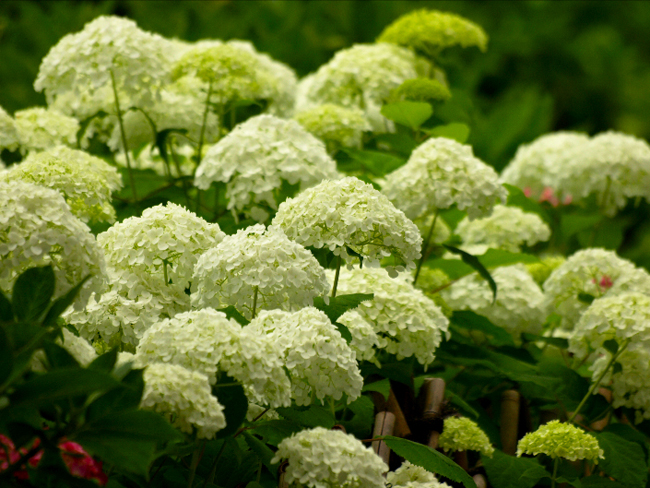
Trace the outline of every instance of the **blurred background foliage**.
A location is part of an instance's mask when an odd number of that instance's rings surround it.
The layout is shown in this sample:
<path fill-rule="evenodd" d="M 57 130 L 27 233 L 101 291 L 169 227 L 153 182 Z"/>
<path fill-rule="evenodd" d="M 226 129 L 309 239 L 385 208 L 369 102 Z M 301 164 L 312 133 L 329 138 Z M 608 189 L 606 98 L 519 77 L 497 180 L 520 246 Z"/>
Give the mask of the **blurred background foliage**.
<path fill-rule="evenodd" d="M 500 170 L 512 156 L 518 145 L 548 131 L 568 129 L 594 133 L 610 129 L 620 130 L 646 139 L 650 139 L 650 85 L 650 2 L 640 1 L 404 1 L 242 1 L 48 1 L 2 0 L 0 4 L 0 103 L 8 112 L 44 103 L 44 97 L 31 88 L 41 59 L 63 35 L 80 30 L 86 22 L 102 14 L 124 15 L 133 19 L 143 28 L 166 36 L 192 40 L 203 38 L 250 39 L 257 48 L 290 65 L 302 76 L 314 70 L 331 58 L 334 52 L 355 43 L 372 42 L 385 26 L 404 13 L 417 8 L 431 8 L 458 13 L 480 24 L 490 35 L 489 51 L 482 55 L 477 49 L 448 51 L 441 63 L 448 73 L 455 97 L 447 109 L 454 111 L 453 118 L 466 120 L 473 129 L 469 141 L 479 156 Z"/>

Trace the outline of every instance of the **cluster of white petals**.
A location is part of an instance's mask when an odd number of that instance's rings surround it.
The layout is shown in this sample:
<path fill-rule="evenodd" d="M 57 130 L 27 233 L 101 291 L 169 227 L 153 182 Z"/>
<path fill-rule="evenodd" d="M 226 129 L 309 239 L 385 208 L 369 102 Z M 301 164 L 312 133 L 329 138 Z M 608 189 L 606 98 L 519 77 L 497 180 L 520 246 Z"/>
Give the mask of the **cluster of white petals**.
<path fill-rule="evenodd" d="M 20 144 L 20 141 L 15 121 L 0 105 L 0 150 L 3 149 L 16 150 Z"/>
<path fill-rule="evenodd" d="M 409 276 L 391 278 L 383 268 L 367 268 L 342 271 L 338 287 L 338 294 L 362 293 L 374 293 L 374 300 L 362 302 L 356 309 L 362 317 L 372 324 L 379 340 L 379 348 L 396 355 L 398 359 L 414 356 L 425 367 L 435 360 L 435 351 L 444 338 L 449 339 L 449 321 L 437 305 L 420 291 L 412 286 Z"/>
<path fill-rule="evenodd" d="M 25 181 L 58 190 L 64 197 L 74 215 L 84 222 L 114 222 L 116 217 L 114 208 L 111 203 L 111 189 L 110 182 L 104 177 L 108 169 L 112 169 L 108 164 L 100 160 L 107 168 L 103 170 L 88 164 L 80 158 L 59 158 L 47 152 L 32 153 L 19 164 L 14 165 L 0 175 L 0 180 L 7 181 Z"/>
<path fill-rule="evenodd" d="M 379 339 L 371 323 L 366 320 L 357 310 L 348 310 L 337 319 L 337 322 L 347 327 L 350 332 L 352 339 L 349 344 L 351 348 L 355 353 L 358 361 L 366 360 L 373 361 L 375 358 L 375 348 L 379 348 Z"/>
<path fill-rule="evenodd" d="M 53 109 L 48 109 L 40 107 L 35 107 L 18 111 L 14 115 L 22 154 L 31 151 L 39 151 L 63 144 L 69 146 L 77 146 L 77 133 L 81 127 L 76 119 L 63 114 Z"/>
<path fill-rule="evenodd" d="M 386 176 L 382 192 L 412 220 L 425 217 L 437 211 L 456 205 L 458 209 L 466 211 L 470 220 L 490 215 L 497 201 L 506 202 L 507 193 L 504 187 L 499 183 L 497 174 L 494 169 L 475 157 L 471 147 L 447 138 L 440 137 L 429 139 L 414 150 L 406 164 Z"/>
<path fill-rule="evenodd" d="M 531 246 L 549 239 L 551 234 L 549 226 L 536 213 L 526 212 L 519 208 L 500 205 L 495 205 L 491 216 L 470 221 L 467 217 L 460 221 L 454 232 L 461 237 L 464 244 L 482 244 L 497 249 L 501 249 L 512 252 L 519 252 L 523 244 Z"/>
<path fill-rule="evenodd" d="M 293 398 L 298 405 L 309 405 L 316 399 L 322 401 L 326 398 L 341 399 L 345 393 L 349 404 L 360 396 L 363 385 L 363 380 L 353 351 L 324 313 L 312 307 L 307 307 L 295 312 L 285 312 L 278 310 L 264 311 L 247 326 L 253 334 L 265 334 L 278 344 L 285 365 L 290 374 Z"/>
<path fill-rule="evenodd" d="M 282 203 L 273 221 L 273 225 L 281 228 L 289 238 L 307 247 L 328 248 L 347 262 L 352 262 L 355 258 L 349 254 L 348 249 L 361 256 L 367 265 L 376 267 L 381 259 L 392 256 L 394 264 L 389 269 L 400 271 L 414 267 L 414 261 L 419 258 L 422 241 L 419 231 L 415 225 L 383 195 L 370 185 L 354 177 L 347 177 L 340 180 L 325 181 Z"/>
<path fill-rule="evenodd" d="M 257 218 L 258 221 L 266 220 L 268 214 L 263 207 L 276 209 L 281 201 L 280 191 L 284 184 L 299 185 L 299 191 L 319 183 L 322 179 L 335 179 L 339 177 L 334 160 L 328 155 L 324 144 L 295 121 L 281 119 L 271 115 L 260 115 L 249 119 L 240 125 L 207 151 L 196 172 L 195 183 L 197 187 L 206 190 L 214 181 L 226 182 L 226 194 L 228 201 L 228 208 L 237 214 L 247 209 L 253 217 L 266 214 L 265 219 Z"/>
<path fill-rule="evenodd" d="M 57 145 L 42 152 L 56 158 L 75 162 L 75 163 L 86 166 L 88 171 L 101 174 L 111 192 L 119 191 L 123 186 L 122 177 L 116 168 L 100 158 L 81 150 L 75 149 L 62 145 Z"/>
<path fill-rule="evenodd" d="M 223 412 L 224 408 L 212 394 L 208 378 L 203 374 L 196 371 L 191 371 L 175 364 L 155 363 L 147 366 L 144 372 L 144 381 L 145 385 L 140 408 L 155 411 L 164 415 L 181 431 L 191 434 L 195 431 L 198 438 L 209 439 L 214 438 L 215 434 L 226 426 L 226 420 Z"/>
<path fill-rule="evenodd" d="M 291 241 L 278 229 L 274 228 L 265 229 L 264 225 L 259 224 L 240 230 L 235 234 L 224 238 L 219 244 L 205 252 L 197 261 L 192 280 L 192 305 L 196 308 L 209 307 L 219 309 L 232 305 L 250 320 L 254 315 L 254 311 L 279 309 L 286 310 L 294 310 L 313 304 L 314 297 L 326 294 L 329 288 L 324 270 L 311 253 L 299 244 Z"/>
<path fill-rule="evenodd" d="M 218 380 L 220 373 L 224 373 L 242 383 L 250 399 L 261 405 L 268 405 L 272 407 L 289 406 L 291 401 L 291 384 L 284 371 L 284 361 L 280 360 L 281 352 L 279 346 L 266 335 L 257 334 L 247 327 L 243 327 L 232 319 L 227 319 L 225 314 L 211 309 L 179 313 L 171 319 L 166 319 L 154 325 L 145 332 L 137 348 L 137 357 L 139 362 L 146 364 L 153 362 L 165 362 L 179 365 L 193 371 L 199 371 L 207 376 L 211 384 L 215 384 Z"/>
<path fill-rule="evenodd" d="M 100 248 L 88 227 L 71 213 L 70 209 L 60 193 L 54 190 L 23 181 L 0 182 L 0 289 L 9 295 L 16 278 L 27 269 L 36 266 L 52 265 L 56 276 L 55 298 L 63 295 L 87 276 L 92 276 L 81 290 L 75 301 L 75 308 L 82 308 L 93 291 L 99 292 L 103 290 L 106 273 L 105 261 Z"/>
<path fill-rule="evenodd" d="M 547 312 L 544 294 L 538 285 L 527 271 L 523 264 L 495 268 L 491 273 L 498 290 L 496 300 L 493 304 L 493 294 L 486 280 L 475 273 L 465 276 L 440 292 L 447 305 L 454 310 L 471 310 L 487 318 L 496 325 L 502 327 L 517 337 L 521 332 L 532 333 L 539 333 L 546 318 Z"/>
<path fill-rule="evenodd" d="M 270 463 L 277 463 L 284 459 L 288 460 L 285 479 L 289 485 L 293 483 L 310 488 L 385 488 L 385 481 L 382 474 L 388 471 L 388 466 L 370 448 L 366 447 L 352 435 L 336 430 L 330 430 L 320 427 L 304 430 L 285 439 L 278 445 L 278 449 Z"/>
<path fill-rule="evenodd" d="M 299 84 L 296 104 L 299 111 L 325 104 L 334 104 L 363 111 L 374 131 L 387 132 L 393 128 L 393 124 L 381 115 L 381 107 L 388 98 L 392 90 L 408 79 L 416 78 L 429 72 L 431 68 L 428 62 L 418 58 L 411 50 L 387 43 L 360 44 L 338 51 L 328 63 L 320 67 L 317 72 L 306 77 Z"/>
<path fill-rule="evenodd" d="M 388 472 L 386 481 L 394 488 L 452 488 L 447 484 L 439 481 L 434 474 L 419 466 L 411 464 L 409 461 L 404 461 L 400 467 L 393 472 Z"/>
<path fill-rule="evenodd" d="M 60 345 L 78 361 L 81 366 L 85 367 L 89 365 L 93 360 L 97 358 L 97 353 L 91 344 L 86 340 L 74 334 L 66 328 L 61 327 L 62 337 L 57 339 L 57 343 Z"/>
<path fill-rule="evenodd" d="M 600 447 L 596 437 L 588 434 L 581 429 L 569 423 L 562 423 L 558 420 L 553 420 L 541 426 L 534 432 L 528 433 L 518 442 L 517 455 L 528 454 L 535 456 L 539 454 L 545 454 L 553 458 L 563 458 L 572 461 L 587 459 L 597 464 L 599 459 L 604 458 L 604 452 Z"/>
<path fill-rule="evenodd" d="M 439 438 L 439 446 L 445 451 L 459 451 L 472 450 L 491 457 L 494 451 L 494 448 L 485 432 L 479 427 L 477 423 L 465 417 L 450 417 L 444 420 L 443 431 Z"/>
<path fill-rule="evenodd" d="M 631 261 L 621 258 L 613 251 L 596 248 L 579 250 L 553 271 L 543 286 L 547 307 L 562 318 L 561 327 L 571 330 L 582 314 L 589 305 L 579 299 L 579 294 L 586 294 L 598 298 L 605 296 L 612 296 L 627 292 L 637 292 L 650 294 L 650 274 L 643 269 L 636 267 Z"/>
<path fill-rule="evenodd" d="M 294 119 L 298 121 L 306 130 L 323 141 L 331 153 L 340 147 L 346 147 L 361 148 L 362 136 L 364 131 L 370 131 L 371 127 L 364 115 L 360 110 L 332 104 L 323 104 L 300 112 L 294 115 Z"/>

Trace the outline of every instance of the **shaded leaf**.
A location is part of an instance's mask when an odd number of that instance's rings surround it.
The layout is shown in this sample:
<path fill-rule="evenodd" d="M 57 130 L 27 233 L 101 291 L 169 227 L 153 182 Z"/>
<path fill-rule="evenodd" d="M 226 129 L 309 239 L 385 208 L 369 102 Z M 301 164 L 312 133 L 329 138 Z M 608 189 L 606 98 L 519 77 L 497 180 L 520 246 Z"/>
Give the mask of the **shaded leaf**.
<path fill-rule="evenodd" d="M 88 365 L 88 369 L 110 373 L 113 369 L 116 363 L 118 355 L 118 348 L 114 348 L 109 351 L 101 355 L 96 358 Z"/>
<path fill-rule="evenodd" d="M 405 164 L 406 160 L 383 152 L 368 150 L 362 150 L 350 148 L 341 149 L 353 160 L 360 164 L 373 175 L 378 176 L 383 176 L 391 172 Z"/>
<path fill-rule="evenodd" d="M 227 437 L 235 433 L 239 428 L 245 419 L 248 409 L 248 400 L 241 384 L 232 378 L 226 375 L 221 375 L 219 382 L 212 387 L 212 393 L 224 407 L 224 413 L 226 420 L 226 427 L 217 433 L 217 438 Z"/>
<path fill-rule="evenodd" d="M 0 327 L 0 386 L 4 383 L 10 375 L 12 371 L 13 367 L 13 353 L 6 333 L 4 328 Z"/>
<path fill-rule="evenodd" d="M 381 114 L 387 118 L 400 124 L 415 130 L 419 128 L 423 123 L 431 117 L 433 110 L 430 104 L 426 102 L 401 101 L 396 103 L 385 104 L 381 109 Z"/>
<path fill-rule="evenodd" d="M 495 325 L 486 318 L 471 311 L 454 311 L 451 318 L 451 322 L 457 326 L 469 330 L 476 330 L 492 337 L 491 343 L 495 345 L 515 345 L 511 335 L 504 329 Z"/>
<path fill-rule="evenodd" d="M 530 254 L 522 253 L 515 253 L 499 249 L 488 249 L 484 254 L 477 256 L 481 263 L 487 268 L 510 265 L 520 263 L 536 263 L 540 262 L 538 257 Z"/>
<path fill-rule="evenodd" d="M 73 303 L 79 292 L 88 279 L 90 279 L 91 275 L 87 275 L 76 285 L 64 295 L 55 300 L 46 315 L 43 321 L 43 326 L 49 326 L 54 325 L 61 314 Z"/>
<path fill-rule="evenodd" d="M 265 443 L 258 439 L 253 435 L 246 431 L 244 431 L 244 437 L 246 442 L 251 449 L 257 456 L 259 459 L 267 468 L 271 473 L 277 472 L 277 464 L 272 464 L 270 460 L 274 457 L 274 453 Z"/>
<path fill-rule="evenodd" d="M 320 405 L 311 405 L 307 407 L 288 407 L 276 408 L 276 411 L 285 419 L 290 420 L 308 428 L 321 427 L 330 428 L 334 426 L 336 422 L 332 412 L 328 409 Z"/>
<path fill-rule="evenodd" d="M 615 355 L 618 351 L 619 347 L 618 342 L 614 339 L 610 339 L 605 341 L 604 340 L 603 347 L 613 355 Z"/>
<path fill-rule="evenodd" d="M 289 420 L 270 420 L 255 427 L 255 432 L 263 437 L 267 443 L 276 446 L 285 438 L 302 430 L 301 426 L 294 422 Z"/>
<path fill-rule="evenodd" d="M 497 286 L 491 275 L 477 257 L 470 254 L 460 249 L 447 245 L 443 244 L 443 247 L 452 253 L 460 255 L 463 262 L 470 266 L 479 273 L 479 275 L 485 279 L 493 293 L 493 304 L 496 300 L 497 290 Z"/>
<path fill-rule="evenodd" d="M 551 222 L 551 219 L 547 212 L 543 209 L 539 203 L 530 198 L 526 197 L 522 190 L 515 186 L 508 184 L 502 184 L 508 191 L 507 205 L 509 206 L 518 207 L 527 212 L 537 213 L 542 219 L 549 223 Z"/>
<path fill-rule="evenodd" d="M 1 290 L 0 293 L 0 322 L 8 322 L 13 320 L 13 313 L 11 303 Z"/>
<path fill-rule="evenodd" d="M 359 294 L 338 295 L 338 296 L 329 298 L 329 304 L 326 304 L 323 297 L 316 297 L 314 300 L 314 307 L 324 312 L 328 317 L 332 323 L 335 323 L 341 315 L 343 315 L 346 311 L 354 309 L 362 302 L 371 300 L 374 298 L 374 294 L 367 294 L 357 293 Z"/>
<path fill-rule="evenodd" d="M 226 315 L 228 319 L 232 319 L 236 320 L 239 324 L 243 326 L 247 325 L 251 322 L 245 318 L 233 305 L 220 309 L 218 311 L 222 312 Z"/>
<path fill-rule="evenodd" d="M 13 311 L 17 320 L 27 322 L 39 320 L 48 308 L 51 299 L 54 293 L 56 280 L 52 266 L 46 266 L 44 267 L 36 267 L 28 269 L 18 277 L 14 285 L 12 295 Z"/>
<path fill-rule="evenodd" d="M 648 478 L 648 467 L 643 449 L 635 442 L 629 441 L 611 432 L 603 432 L 596 435 L 600 448 L 603 449 L 605 459 L 600 460 L 599 466 L 605 473 L 619 481 L 623 486 L 631 488 L 636 487 L 645 486 Z"/>
<path fill-rule="evenodd" d="M 466 124 L 455 122 L 453 122 L 448 124 L 435 127 L 426 131 L 431 137 L 443 137 L 454 140 L 462 144 L 466 142 L 470 133 L 470 128 Z"/>
<path fill-rule="evenodd" d="M 492 457 L 481 456 L 482 463 L 485 468 L 489 483 L 496 488 L 533 488 L 541 478 L 552 476 L 539 463 L 536 459 L 510 456 L 496 449 Z"/>
<path fill-rule="evenodd" d="M 593 295 L 585 293 L 579 293 L 577 297 L 580 302 L 590 305 L 595 299 L 596 297 Z"/>

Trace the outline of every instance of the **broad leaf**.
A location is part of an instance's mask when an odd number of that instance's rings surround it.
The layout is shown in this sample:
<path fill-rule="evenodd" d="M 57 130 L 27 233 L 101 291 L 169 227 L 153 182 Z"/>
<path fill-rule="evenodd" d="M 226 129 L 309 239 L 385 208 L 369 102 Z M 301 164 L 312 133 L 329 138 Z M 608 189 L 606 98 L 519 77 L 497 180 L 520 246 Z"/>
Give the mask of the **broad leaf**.
<path fill-rule="evenodd" d="M 46 315 L 43 321 L 43 326 L 50 326 L 54 325 L 61 314 L 73 303 L 79 292 L 88 279 L 90 279 L 90 275 L 88 275 L 64 295 L 55 300 Z"/>
<path fill-rule="evenodd" d="M 0 385 L 2 385 L 10 375 L 12 371 L 13 367 L 13 354 L 12 349 L 5 331 L 3 327 L 0 327 Z"/>
<path fill-rule="evenodd" d="M 232 378 L 226 375 L 222 375 L 219 381 L 212 389 L 213 394 L 224 407 L 224 414 L 226 418 L 226 427 L 217 433 L 217 438 L 227 437 L 235 433 L 244 421 L 248 410 L 248 400 L 241 384 Z"/>
<path fill-rule="evenodd" d="M 381 114 L 387 118 L 400 124 L 415 130 L 419 128 L 423 123 L 431 117 L 433 110 L 430 104 L 426 102 L 404 101 L 384 105 L 381 110 Z"/>
<path fill-rule="evenodd" d="M 334 426 L 336 422 L 332 413 L 329 409 L 319 405 L 311 405 L 308 407 L 288 407 L 276 408 L 276 411 L 285 419 L 290 420 L 308 428 L 321 427 L 330 428 Z"/>
<path fill-rule="evenodd" d="M 302 430 L 302 428 L 299 424 L 289 420 L 271 420 L 255 426 L 254 432 L 263 437 L 268 444 L 276 446 L 284 439 Z"/>
<path fill-rule="evenodd" d="M 604 459 L 599 461 L 599 466 L 605 473 L 619 481 L 623 486 L 631 488 L 636 487 L 645 486 L 648 478 L 648 466 L 646 462 L 645 454 L 640 445 L 635 442 L 629 441 L 611 432 L 603 432 L 596 435 L 600 448 L 604 450 Z"/>
<path fill-rule="evenodd" d="M 1 290 L 0 293 L 0 322 L 9 322 L 13 320 L 13 313 L 11 303 Z"/>
<path fill-rule="evenodd" d="M 488 249 L 484 254 L 477 256 L 481 263 L 487 268 L 502 266 L 506 266 L 519 263 L 540 263 L 539 258 L 533 255 L 524 253 L 513 253 L 508 251 L 497 249 Z"/>
<path fill-rule="evenodd" d="M 95 359 L 88 365 L 88 369 L 109 373 L 112 371 L 116 363 L 118 355 L 118 348 L 114 348 L 109 351 L 99 356 Z"/>
<path fill-rule="evenodd" d="M 54 293 L 56 280 L 52 266 L 46 266 L 44 267 L 37 267 L 28 269 L 18 277 L 14 285 L 12 295 L 13 311 L 17 320 L 27 322 L 39 320 L 48 308 L 52 297 Z"/>
<path fill-rule="evenodd" d="M 486 318 L 471 311 L 454 311 L 450 321 L 457 326 L 469 330 L 474 330 L 479 331 L 493 338 L 489 341 L 494 345 L 515 345 L 511 335 L 504 329 L 495 325 Z"/>
<path fill-rule="evenodd" d="M 584 214 L 574 213 L 572 214 L 561 214 L 561 220 L 560 227 L 562 235 L 565 239 L 583 230 L 590 230 L 599 222 L 604 218 L 599 214 Z"/>
<path fill-rule="evenodd" d="M 234 306 L 231 305 L 222 309 L 217 310 L 224 313 L 228 319 L 232 319 L 236 320 L 239 324 L 243 326 L 247 325 L 251 322 L 245 318 Z"/>
<path fill-rule="evenodd" d="M 462 144 L 466 142 L 470 133 L 470 128 L 466 124 L 455 122 L 445 125 L 437 126 L 427 131 L 428 134 L 432 137 L 443 137 L 454 140 Z"/>
<path fill-rule="evenodd" d="M 89 406 L 86 413 L 88 421 L 94 421 L 116 412 L 138 408 L 144 388 L 143 373 L 142 369 L 135 369 L 128 372 L 119 386 L 108 391 L 92 402 Z"/>
<path fill-rule="evenodd" d="M 265 443 L 258 439 L 253 435 L 246 431 L 243 432 L 246 443 L 257 456 L 260 461 L 264 464 L 271 473 L 277 472 L 277 464 L 275 465 L 271 463 L 271 459 L 274 457 L 274 453 Z"/>
<path fill-rule="evenodd" d="M 445 396 L 449 399 L 450 403 L 458 407 L 461 411 L 467 415 L 478 419 L 479 413 L 459 396 L 452 391 L 446 388 L 445 392 Z"/>
<path fill-rule="evenodd" d="M 543 220 L 550 223 L 551 219 L 547 212 L 542 208 L 540 204 L 530 198 L 526 197 L 522 190 L 519 188 L 509 184 L 502 184 L 507 189 L 509 194 L 507 201 L 508 206 L 518 207 L 527 212 L 537 213 Z"/>
<path fill-rule="evenodd" d="M 510 456 L 496 449 L 492 457 L 481 456 L 482 463 L 485 468 L 490 485 L 496 488 L 533 488 L 541 478 L 552 476 L 539 463 L 536 459 Z"/>
<path fill-rule="evenodd" d="M 335 323 L 339 317 L 349 310 L 356 308 L 361 302 L 372 300 L 375 296 L 372 294 L 367 294 L 357 293 L 359 294 L 337 295 L 339 296 L 329 298 L 329 304 L 326 304 L 323 297 L 316 297 L 314 300 L 314 307 L 324 312 L 328 317 L 332 323 Z"/>
<path fill-rule="evenodd" d="M 90 453 L 98 457 L 105 462 L 115 465 L 117 468 L 146 477 L 149 471 L 149 467 L 155 458 L 156 441 L 147 440 L 140 440 L 136 438 L 125 439 L 119 435 L 114 435 L 87 433 L 82 433 L 74 437 L 74 441 L 79 443 Z"/>
<path fill-rule="evenodd" d="M 404 165 L 406 161 L 403 159 L 383 152 L 368 150 L 362 150 L 350 148 L 346 148 L 342 150 L 353 160 L 360 164 L 374 176 L 383 176 Z"/>
<path fill-rule="evenodd" d="M 463 262 L 470 266 L 479 273 L 479 275 L 485 279 L 493 293 L 493 304 L 496 300 L 497 290 L 497 286 L 491 275 L 477 257 L 470 254 L 460 249 L 447 245 L 443 244 L 443 247 L 452 253 L 460 255 Z"/>

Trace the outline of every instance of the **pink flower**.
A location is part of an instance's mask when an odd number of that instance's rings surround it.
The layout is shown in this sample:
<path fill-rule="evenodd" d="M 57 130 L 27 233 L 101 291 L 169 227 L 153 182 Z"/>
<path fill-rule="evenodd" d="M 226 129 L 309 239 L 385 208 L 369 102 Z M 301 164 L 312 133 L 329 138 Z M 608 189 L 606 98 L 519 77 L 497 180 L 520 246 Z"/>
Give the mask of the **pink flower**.
<path fill-rule="evenodd" d="M 525 187 L 524 189 L 523 187 L 523 192 L 526 197 L 530 197 L 532 193 L 532 189 L 529 187 Z"/>

